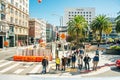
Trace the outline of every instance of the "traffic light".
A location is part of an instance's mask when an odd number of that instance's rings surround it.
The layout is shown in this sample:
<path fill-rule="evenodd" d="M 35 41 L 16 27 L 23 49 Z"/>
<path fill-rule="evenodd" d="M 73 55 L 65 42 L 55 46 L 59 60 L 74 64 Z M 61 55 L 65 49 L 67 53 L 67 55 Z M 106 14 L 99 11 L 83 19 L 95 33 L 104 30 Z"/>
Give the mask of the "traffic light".
<path fill-rule="evenodd" d="M 59 40 L 59 34 L 57 32 L 56 39 L 57 40 Z"/>
<path fill-rule="evenodd" d="M 58 44 L 58 48 L 61 48 L 61 44 Z"/>

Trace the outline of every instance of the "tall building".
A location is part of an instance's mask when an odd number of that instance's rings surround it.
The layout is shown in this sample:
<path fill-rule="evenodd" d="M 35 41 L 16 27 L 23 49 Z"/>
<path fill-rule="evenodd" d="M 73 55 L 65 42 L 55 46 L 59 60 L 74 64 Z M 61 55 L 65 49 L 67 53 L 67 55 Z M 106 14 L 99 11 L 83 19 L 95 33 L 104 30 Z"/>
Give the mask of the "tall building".
<path fill-rule="evenodd" d="M 40 35 L 42 40 L 46 43 L 46 30 L 47 22 L 44 20 L 43 19 L 39 19 L 41 23 L 41 31 Z"/>
<path fill-rule="evenodd" d="M 40 35 L 41 31 L 41 23 L 38 19 L 32 18 L 30 18 L 29 21 L 29 43 L 34 43 L 34 42 L 39 40 L 41 37 Z"/>
<path fill-rule="evenodd" d="M 9 27 L 8 32 L 7 30 L 8 34 L 5 36 L 4 40 L 7 40 L 7 38 L 9 42 L 9 46 L 12 47 L 18 44 L 18 42 L 26 43 L 24 42 L 27 40 L 28 36 L 28 28 L 29 30 L 28 26 L 29 12 L 29 0 L 4 0 L 0 0 L 1 2 L 0 1 L 2 7 L 0 8 L 3 9 L 3 12 L 1 12 L 1 17 L 2 15 L 1 19 L 3 19 L 2 21 L 6 22 L 6 23 Z M 5 4 L 3 6 L 3 2 L 1 1 L 4 1 Z M 3 13 L 4 11 L 4 15 Z"/>
<path fill-rule="evenodd" d="M 45 42 L 46 42 L 46 21 L 42 20 L 43 19 L 30 18 L 29 21 L 29 42 L 32 43 L 36 42 L 41 39 Z"/>
<path fill-rule="evenodd" d="M 89 25 L 92 21 L 94 17 L 95 19 L 95 8 L 66 8 L 64 12 L 64 25 L 67 26 L 67 24 L 69 21 L 70 20 L 74 18 L 74 16 L 78 15 L 82 15 L 86 20 L 88 23 Z"/>
<path fill-rule="evenodd" d="M 47 23 L 46 30 L 46 38 L 47 42 L 50 42 L 54 41 L 53 35 L 54 33 L 53 34 L 53 29 L 55 26 L 51 24 Z"/>
<path fill-rule="evenodd" d="M 6 0 L 0 0 L 0 48 L 3 48 L 4 46 L 4 40 L 5 42 L 8 34 L 9 26 L 6 21 L 6 10 L 7 12 L 6 7 Z"/>
<path fill-rule="evenodd" d="M 102 36 L 103 39 L 111 38 L 116 39 L 114 38 L 119 38 L 120 40 L 120 34 L 116 32 L 115 27 L 116 23 L 115 25 L 115 18 L 111 17 L 109 18 L 111 23 L 112 23 L 112 32 L 111 33 L 107 35 L 103 33 Z"/>

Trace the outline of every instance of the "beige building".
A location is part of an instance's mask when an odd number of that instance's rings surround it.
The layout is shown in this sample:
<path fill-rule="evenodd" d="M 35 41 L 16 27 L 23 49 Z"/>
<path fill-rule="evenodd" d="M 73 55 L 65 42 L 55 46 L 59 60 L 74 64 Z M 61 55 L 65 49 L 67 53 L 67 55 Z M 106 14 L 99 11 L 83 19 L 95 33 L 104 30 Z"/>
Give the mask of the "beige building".
<path fill-rule="evenodd" d="M 46 21 L 42 19 L 30 18 L 29 21 L 29 42 L 32 43 L 38 42 L 38 40 L 42 39 L 44 43 L 45 42 L 46 44 L 46 28 L 47 22 Z"/>
<path fill-rule="evenodd" d="M 41 23 L 38 19 L 32 18 L 30 18 L 29 21 L 29 43 L 34 43 L 34 42 L 39 40 L 41 38 L 40 33 L 41 35 Z"/>
<path fill-rule="evenodd" d="M 4 15 L 5 13 L 5 17 L 4 21 L 5 21 L 7 25 L 8 23 L 9 28 L 7 36 L 8 38 L 10 48 L 11 47 L 15 46 L 18 41 L 22 43 L 25 43 L 26 39 L 27 41 L 28 33 L 28 28 L 30 27 L 28 27 L 29 11 L 29 0 L 1 0 L 5 2 L 5 7 L 3 12 L 5 12 Z"/>

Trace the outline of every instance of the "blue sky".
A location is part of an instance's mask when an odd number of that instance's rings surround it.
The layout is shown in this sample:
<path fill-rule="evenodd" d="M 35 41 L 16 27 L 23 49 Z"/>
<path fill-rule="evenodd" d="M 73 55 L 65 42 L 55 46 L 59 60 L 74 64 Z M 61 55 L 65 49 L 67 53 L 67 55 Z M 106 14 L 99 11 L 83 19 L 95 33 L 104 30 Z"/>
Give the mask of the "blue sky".
<path fill-rule="evenodd" d="M 120 0 L 42 0 L 42 2 L 40 3 L 38 3 L 38 0 L 29 0 L 30 2 L 30 17 L 38 18 L 42 18 L 48 22 L 55 25 L 59 25 L 60 24 L 59 22 L 59 18 L 61 17 L 57 16 L 53 16 L 52 14 L 58 14 L 56 15 L 64 16 L 64 9 L 67 8 L 72 8 L 87 7 L 94 7 L 96 10 L 96 15 L 103 14 L 105 14 L 110 17 L 114 17 L 117 16 L 117 12 L 119 12 L 120 10 Z"/>

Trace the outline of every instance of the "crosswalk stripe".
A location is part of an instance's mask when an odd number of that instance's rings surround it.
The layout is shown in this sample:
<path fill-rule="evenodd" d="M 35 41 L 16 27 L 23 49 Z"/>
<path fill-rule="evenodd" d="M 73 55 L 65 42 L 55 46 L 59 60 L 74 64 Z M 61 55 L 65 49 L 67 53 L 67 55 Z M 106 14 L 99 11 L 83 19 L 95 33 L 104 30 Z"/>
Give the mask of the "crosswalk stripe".
<path fill-rule="evenodd" d="M 19 63 L 17 63 L 13 65 L 4 69 L 0 71 L 0 73 L 2 73 L 6 72 L 15 67 L 19 65 Z"/>
<path fill-rule="evenodd" d="M 13 73 L 17 74 L 21 73 L 24 69 L 19 69 L 14 72 Z"/>
<path fill-rule="evenodd" d="M 11 61 L 4 63 L 0 65 L 0 67 L 2 67 L 11 63 L 13 62 Z"/>
<path fill-rule="evenodd" d="M 0 63 L 4 62 L 6 60 L 0 60 Z"/>
<path fill-rule="evenodd" d="M 38 65 L 34 68 L 33 69 L 31 72 L 28 73 L 37 73 L 41 66 L 42 65 Z"/>

